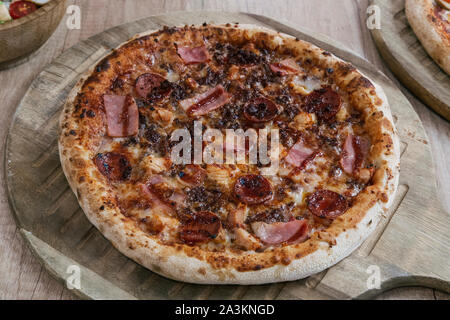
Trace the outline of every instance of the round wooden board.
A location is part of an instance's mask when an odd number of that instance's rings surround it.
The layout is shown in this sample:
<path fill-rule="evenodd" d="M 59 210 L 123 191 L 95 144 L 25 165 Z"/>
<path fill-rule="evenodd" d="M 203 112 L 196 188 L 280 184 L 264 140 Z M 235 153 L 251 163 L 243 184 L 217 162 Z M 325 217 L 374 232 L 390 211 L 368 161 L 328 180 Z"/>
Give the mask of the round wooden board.
<path fill-rule="evenodd" d="M 79 296 L 96 299 L 168 299 L 276 299 L 341 298 L 368 298 L 390 288 L 405 285 L 423 285 L 449 292 L 450 271 L 443 267 L 450 260 L 448 227 L 450 220 L 438 206 L 435 189 L 435 179 L 430 150 L 424 130 L 416 113 L 398 88 L 372 65 L 329 39 L 261 16 L 241 13 L 181 12 L 160 16 L 154 16 L 113 28 L 80 43 L 63 53 L 36 78 L 20 103 L 9 132 L 5 157 L 6 179 L 10 202 L 22 234 L 34 252 L 51 274 L 62 281 L 71 275 L 70 265 L 78 265 L 81 270 L 81 288 L 74 290 Z M 391 210 L 385 213 L 382 220 L 373 234 L 358 250 L 335 266 L 314 276 L 294 282 L 259 286 L 210 286 L 186 284 L 163 278 L 140 266 L 119 253 L 86 219 L 67 183 L 60 166 L 57 145 L 59 114 L 69 92 L 83 73 L 113 48 L 140 32 L 158 29 L 165 25 L 201 24 L 206 21 L 212 23 L 240 22 L 265 26 L 311 42 L 352 63 L 373 80 L 382 85 L 388 97 L 402 142 L 402 170 L 399 189 Z M 381 273 L 381 289 L 367 289 L 367 267 L 377 265 Z"/>
<path fill-rule="evenodd" d="M 371 0 L 371 5 L 376 5 L 381 9 L 380 13 L 381 29 L 371 29 L 372 36 L 381 55 L 391 70 L 398 78 L 402 83 L 407 88 L 427 105 L 445 118 L 450 121 L 450 78 L 433 60 L 427 53 L 409 25 L 405 13 L 404 0 L 389 1 L 383 0 Z"/>

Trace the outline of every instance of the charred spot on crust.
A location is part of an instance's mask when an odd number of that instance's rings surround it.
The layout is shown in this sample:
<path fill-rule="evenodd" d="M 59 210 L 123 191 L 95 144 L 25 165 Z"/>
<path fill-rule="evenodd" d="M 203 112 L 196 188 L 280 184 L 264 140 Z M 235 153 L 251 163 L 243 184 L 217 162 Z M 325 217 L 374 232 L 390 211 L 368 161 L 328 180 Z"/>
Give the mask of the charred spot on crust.
<path fill-rule="evenodd" d="M 106 58 L 100 62 L 96 67 L 96 72 L 98 72 L 107 71 L 110 67 L 110 63 L 109 58 Z"/>
<path fill-rule="evenodd" d="M 338 69 L 339 73 L 343 76 L 345 76 L 352 72 L 356 70 L 356 69 L 353 65 L 349 63 L 342 62 L 338 64 Z"/>
<path fill-rule="evenodd" d="M 86 115 L 90 118 L 94 118 L 96 115 L 94 111 L 92 110 L 88 110 L 86 113 Z"/>

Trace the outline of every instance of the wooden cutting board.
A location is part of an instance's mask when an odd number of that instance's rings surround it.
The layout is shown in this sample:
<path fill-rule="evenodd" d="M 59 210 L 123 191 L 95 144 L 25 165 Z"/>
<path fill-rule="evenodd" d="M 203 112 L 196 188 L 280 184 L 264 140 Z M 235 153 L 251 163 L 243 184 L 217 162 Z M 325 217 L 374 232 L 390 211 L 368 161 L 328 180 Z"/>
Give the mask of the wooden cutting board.
<path fill-rule="evenodd" d="M 32 250 L 52 275 L 63 281 L 72 273 L 67 273 L 68 266 L 76 264 L 81 268 L 81 289 L 74 289 L 75 293 L 85 298 L 154 299 L 260 299 L 369 298 L 385 290 L 402 285 L 422 285 L 450 292 L 450 271 L 448 267 L 450 248 L 449 216 L 442 211 L 436 198 L 435 177 L 428 140 L 416 113 L 398 88 L 371 64 L 325 37 L 260 16 L 242 13 L 180 12 L 166 15 L 151 17 L 108 30 L 78 44 L 54 60 L 34 81 L 18 107 L 8 137 L 5 157 L 6 179 L 10 202 L 22 234 Z M 212 23 L 240 22 L 265 26 L 311 42 L 352 63 L 383 87 L 388 97 L 402 142 L 401 178 L 397 196 L 391 210 L 386 213 L 373 235 L 352 255 L 328 270 L 306 279 L 293 282 L 258 286 L 204 286 L 181 283 L 163 278 L 140 266 L 117 251 L 87 220 L 68 185 L 61 169 L 57 149 L 58 123 L 59 114 L 69 92 L 82 74 L 109 51 L 139 32 L 160 28 L 164 25 L 200 24 L 206 21 Z M 381 289 L 368 289 L 369 266 L 378 266 L 381 278 Z"/>
<path fill-rule="evenodd" d="M 372 36 L 381 55 L 391 70 L 403 84 L 407 88 L 427 105 L 444 117 L 450 121 L 450 76 L 445 73 L 433 60 L 427 53 L 414 33 L 407 20 L 405 13 L 405 0 L 399 0 L 392 1 L 388 0 L 370 0 L 371 5 L 377 5 L 380 9 L 380 13 L 381 29 L 371 29 Z"/>

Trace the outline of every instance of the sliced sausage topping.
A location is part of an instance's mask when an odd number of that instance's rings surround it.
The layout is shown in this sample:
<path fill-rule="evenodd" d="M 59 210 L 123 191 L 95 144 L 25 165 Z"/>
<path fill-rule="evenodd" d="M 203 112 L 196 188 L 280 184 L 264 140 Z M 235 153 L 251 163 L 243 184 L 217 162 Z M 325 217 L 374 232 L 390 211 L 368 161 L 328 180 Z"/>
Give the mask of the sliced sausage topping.
<path fill-rule="evenodd" d="M 137 105 L 133 97 L 129 96 L 109 95 L 104 95 L 103 98 L 107 121 L 107 134 L 111 137 L 122 137 L 133 136 L 138 133 L 139 119 L 139 113 Z"/>
<path fill-rule="evenodd" d="M 252 122 L 260 123 L 269 121 L 274 119 L 278 114 L 279 110 L 275 103 L 268 99 L 264 98 L 257 98 L 250 101 L 245 105 L 244 110 L 244 115 L 246 119 Z"/>
<path fill-rule="evenodd" d="M 260 175 L 247 175 L 237 179 L 234 187 L 234 191 L 237 199 L 245 203 L 250 204 L 259 204 L 268 201 L 272 199 L 273 195 L 272 187 L 270 183 L 267 179 Z"/>
<path fill-rule="evenodd" d="M 207 50 L 205 46 L 201 46 L 192 48 L 190 47 L 185 46 L 181 47 L 178 47 L 177 51 L 180 56 L 186 65 L 187 64 L 194 64 L 201 63 L 205 62 L 209 60 L 209 55 Z"/>
<path fill-rule="evenodd" d="M 206 211 L 199 212 L 193 213 L 182 223 L 179 235 L 181 240 L 188 245 L 192 245 L 206 242 L 212 239 L 216 238 L 220 230 L 221 226 L 220 218 L 212 212 Z"/>
<path fill-rule="evenodd" d="M 294 220 L 287 222 L 278 222 L 270 224 L 263 222 L 255 222 L 251 224 L 252 229 L 257 237 L 262 241 L 267 244 L 273 244 L 271 245 L 279 244 L 284 242 L 293 243 L 299 243 L 305 241 L 308 237 L 308 225 L 307 221 L 303 219 L 304 220 Z"/>
<path fill-rule="evenodd" d="M 126 156 L 119 153 L 110 152 L 108 153 L 100 153 L 95 157 L 94 161 L 96 165 L 102 174 L 110 180 L 115 182 L 122 181 L 129 179 L 131 172 L 131 166 Z"/>
<path fill-rule="evenodd" d="M 369 140 L 363 137 L 348 135 L 345 140 L 342 153 L 340 162 L 341 166 L 345 172 L 349 174 L 353 174 L 355 170 L 361 167 L 368 153 L 370 146 Z"/>
<path fill-rule="evenodd" d="M 170 94 L 172 90 L 170 83 L 162 76 L 158 74 L 150 73 L 145 73 L 138 77 L 136 81 L 136 86 L 135 84 L 136 91 L 140 97 L 153 101 L 158 101 L 162 99 Z"/>
<path fill-rule="evenodd" d="M 341 106 L 342 102 L 340 95 L 329 86 L 314 91 L 307 96 L 306 95 L 305 102 L 303 108 L 306 112 L 311 113 L 315 113 L 320 119 L 328 120 L 334 117 L 338 112 Z"/>
<path fill-rule="evenodd" d="M 230 98 L 228 94 L 222 86 L 219 85 L 207 91 L 192 98 L 187 99 L 180 102 L 180 105 L 187 114 L 194 117 L 204 115 L 212 111 L 221 107 L 229 102 Z"/>
<path fill-rule="evenodd" d="M 345 197 L 335 192 L 328 190 L 319 190 L 314 193 L 307 198 L 307 205 L 309 210 L 315 215 L 322 218 L 326 218 L 333 219 L 339 216 L 345 212 L 348 208 L 348 203 Z"/>

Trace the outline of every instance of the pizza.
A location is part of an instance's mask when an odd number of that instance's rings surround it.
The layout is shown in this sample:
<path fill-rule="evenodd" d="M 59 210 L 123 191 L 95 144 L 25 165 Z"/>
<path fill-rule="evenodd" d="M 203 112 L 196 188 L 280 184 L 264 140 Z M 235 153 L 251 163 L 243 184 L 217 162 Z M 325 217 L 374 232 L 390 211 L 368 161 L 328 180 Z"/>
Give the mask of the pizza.
<path fill-rule="evenodd" d="M 450 74 L 450 0 L 406 0 L 405 5 L 405 10 L 408 21 L 416 35 L 425 49 L 435 62 L 448 74 Z"/>
<path fill-rule="evenodd" d="M 233 24 L 205 25 L 166 28 L 138 35 L 101 59 L 79 82 L 70 94 L 61 116 L 59 146 L 63 170 L 88 219 L 121 252 L 138 263 L 163 276 L 185 282 L 211 284 L 258 284 L 300 279 L 328 268 L 350 254 L 368 237 L 393 200 L 399 178 L 399 142 L 387 99 L 381 87 L 366 77 L 349 63 L 305 41 L 258 26 Z M 265 136 L 268 157 L 250 161 L 255 140 Z M 201 155 L 211 146 L 217 161 L 196 161 L 195 148 Z M 239 130 L 247 134 L 240 143 L 219 137 Z M 177 132 L 190 133 L 193 140 L 174 139 Z M 241 157 L 239 162 L 228 158 L 229 154 Z M 209 131 L 217 134 L 209 140 L 205 137 Z M 189 160 L 180 163 L 174 154 Z M 183 140 L 185 148 L 175 151 Z"/>

